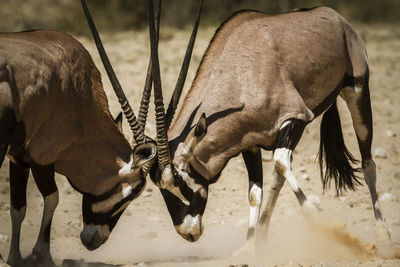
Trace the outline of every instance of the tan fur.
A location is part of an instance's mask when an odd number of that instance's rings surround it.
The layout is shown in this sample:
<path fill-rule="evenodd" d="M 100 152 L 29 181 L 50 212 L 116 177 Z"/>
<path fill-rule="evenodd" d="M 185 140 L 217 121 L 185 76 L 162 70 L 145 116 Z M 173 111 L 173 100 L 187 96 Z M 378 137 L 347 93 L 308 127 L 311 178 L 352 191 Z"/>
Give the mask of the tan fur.
<path fill-rule="evenodd" d="M 192 86 L 176 119 L 169 132 L 169 140 L 180 137 L 184 143 L 184 138 L 181 134 L 194 109 L 200 105 L 192 124 L 196 124 L 203 111 L 207 117 L 225 110 L 244 106 L 242 110 L 234 112 L 217 120 L 209 126 L 206 136 L 199 142 L 194 151 L 194 155 L 204 162 L 212 177 L 218 174 L 229 159 L 252 146 L 261 146 L 268 149 L 273 147 L 282 123 L 289 119 L 297 119 L 309 122 L 331 105 L 328 99 L 336 97 L 339 92 L 335 91 L 346 73 L 351 76 L 363 75 L 367 69 L 366 54 L 363 42 L 360 37 L 342 17 L 330 8 L 322 7 L 306 11 L 294 12 L 272 16 L 259 12 L 246 11 L 236 14 L 220 27 L 207 49 Z"/>
<path fill-rule="evenodd" d="M 10 88 L 13 99 L 13 109 L 18 121 L 25 123 L 26 131 L 25 149 L 32 160 L 41 165 L 55 163 L 55 170 L 66 176 L 77 189 L 88 193 L 97 194 L 102 193 L 110 189 L 124 177 L 118 177 L 118 172 L 122 165 L 130 161 L 132 152 L 129 143 L 122 135 L 113 121 L 110 113 L 106 96 L 102 86 L 100 74 L 93 62 L 89 54 L 80 43 L 67 34 L 50 31 L 33 31 L 20 33 L 0 33 L 0 64 L 5 63 L 10 76 L 2 80 L 11 84 Z"/>

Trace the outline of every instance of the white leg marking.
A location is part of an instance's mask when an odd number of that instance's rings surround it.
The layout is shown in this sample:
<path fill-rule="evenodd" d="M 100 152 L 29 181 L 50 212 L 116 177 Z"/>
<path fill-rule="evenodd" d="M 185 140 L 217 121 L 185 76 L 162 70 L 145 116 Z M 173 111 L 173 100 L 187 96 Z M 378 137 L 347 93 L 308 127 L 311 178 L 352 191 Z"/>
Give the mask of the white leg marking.
<path fill-rule="evenodd" d="M 273 157 L 275 165 L 275 169 L 277 173 L 284 176 L 289 183 L 292 189 L 295 193 L 300 203 L 304 200 L 302 207 L 303 211 L 307 217 L 314 216 L 317 209 L 314 204 L 307 199 L 299 199 L 305 197 L 295 176 L 291 169 L 291 160 L 292 150 L 285 148 L 279 148 L 275 150 Z"/>
<path fill-rule="evenodd" d="M 262 190 L 258 185 L 254 184 L 253 185 L 250 190 L 249 195 L 250 210 L 249 221 L 249 228 L 253 228 L 255 231 L 256 229 L 259 217 L 259 213 L 262 200 Z"/>
<path fill-rule="evenodd" d="M 22 207 L 19 211 L 12 207 L 12 204 L 11 207 L 10 212 L 12 223 L 12 234 L 10 248 L 9 254 L 7 262 L 12 265 L 17 263 L 17 262 L 21 260 L 21 256 L 19 244 L 20 242 L 20 234 L 22 221 L 24 220 L 26 212 L 26 206 Z"/>
<path fill-rule="evenodd" d="M 284 176 L 288 181 L 293 191 L 298 192 L 300 189 L 299 183 L 297 181 L 292 171 L 291 170 L 291 165 L 290 161 L 292 152 L 293 151 L 287 148 L 279 148 L 275 150 L 273 157 L 275 165 L 275 170 L 280 174 Z"/>

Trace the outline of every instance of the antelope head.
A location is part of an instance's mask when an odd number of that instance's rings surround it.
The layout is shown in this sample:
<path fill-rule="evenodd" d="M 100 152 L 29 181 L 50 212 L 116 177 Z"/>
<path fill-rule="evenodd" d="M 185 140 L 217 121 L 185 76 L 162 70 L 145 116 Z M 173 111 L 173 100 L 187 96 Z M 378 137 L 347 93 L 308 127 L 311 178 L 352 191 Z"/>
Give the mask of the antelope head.
<path fill-rule="evenodd" d="M 90 250 L 94 250 L 103 244 L 108 238 L 112 230 L 120 217 L 131 201 L 137 197 L 143 190 L 146 183 L 146 177 L 156 158 L 157 152 L 156 143 L 144 134 L 144 129 L 147 113 L 149 92 L 151 89 L 151 63 L 149 66 L 142 103 L 140 109 L 138 121 L 128 101 L 116 76 L 106 53 L 87 6 L 85 0 L 81 0 L 82 6 L 102 61 L 122 109 L 125 116 L 133 133 L 133 146 L 130 163 L 119 170 L 117 183 L 108 191 L 100 195 L 95 195 L 84 193 L 82 205 L 84 226 L 80 236 L 83 244 Z"/>
<path fill-rule="evenodd" d="M 206 124 L 205 115 L 202 116 L 198 124 L 194 127 L 184 143 L 178 149 L 173 160 L 170 155 L 167 132 L 177 106 L 182 90 L 186 76 L 190 59 L 198 27 L 203 1 L 201 0 L 195 24 L 178 80 L 166 115 L 164 108 L 158 54 L 158 46 L 156 29 L 154 21 L 154 13 L 152 0 L 148 0 L 149 12 L 149 25 L 151 49 L 152 74 L 154 86 L 154 95 L 156 119 L 158 160 L 150 171 L 150 176 L 152 180 L 160 189 L 174 224 L 176 230 L 182 237 L 191 242 L 195 241 L 201 236 L 203 229 L 201 222 L 201 216 L 204 211 L 207 198 L 208 184 L 208 180 L 209 176 L 204 164 L 193 155 L 193 151 L 197 143 L 204 137 L 207 128 Z"/>

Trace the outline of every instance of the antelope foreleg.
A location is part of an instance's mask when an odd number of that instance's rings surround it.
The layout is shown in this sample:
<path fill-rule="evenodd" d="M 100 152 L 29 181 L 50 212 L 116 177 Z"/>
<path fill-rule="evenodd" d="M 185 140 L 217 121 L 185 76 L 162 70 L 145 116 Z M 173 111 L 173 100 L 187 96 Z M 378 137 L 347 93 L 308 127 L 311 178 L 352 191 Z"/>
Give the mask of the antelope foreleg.
<path fill-rule="evenodd" d="M 52 219 L 59 200 L 59 196 L 56 184 L 54 178 L 54 170 L 53 165 L 43 166 L 36 165 L 32 167 L 32 173 L 36 183 L 44 199 L 44 205 L 41 224 L 39 234 L 31 255 L 30 260 L 37 262 L 43 262 L 47 264 L 51 264 L 53 263 L 50 251 L 50 236 Z"/>
<path fill-rule="evenodd" d="M 12 224 L 12 231 L 10 248 L 7 263 L 12 266 L 16 266 L 21 263 L 22 259 L 20 249 L 20 234 L 22 221 L 24 220 L 26 212 L 26 193 L 27 181 L 29 173 L 29 169 L 26 169 L 19 166 L 10 161 L 10 195 L 11 203 L 10 212 Z"/>

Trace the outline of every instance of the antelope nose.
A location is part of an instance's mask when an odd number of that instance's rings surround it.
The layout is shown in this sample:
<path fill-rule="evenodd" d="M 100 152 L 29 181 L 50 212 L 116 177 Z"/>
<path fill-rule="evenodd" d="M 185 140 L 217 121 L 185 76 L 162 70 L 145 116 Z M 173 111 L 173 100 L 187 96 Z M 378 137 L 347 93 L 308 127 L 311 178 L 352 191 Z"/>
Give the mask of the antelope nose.
<path fill-rule="evenodd" d="M 87 249 L 91 251 L 97 248 L 99 246 L 95 244 L 96 236 L 98 236 L 98 231 L 96 230 L 87 230 L 83 230 L 80 235 L 80 238 L 82 243 Z"/>

